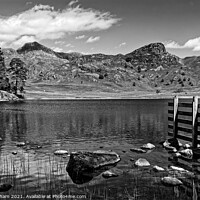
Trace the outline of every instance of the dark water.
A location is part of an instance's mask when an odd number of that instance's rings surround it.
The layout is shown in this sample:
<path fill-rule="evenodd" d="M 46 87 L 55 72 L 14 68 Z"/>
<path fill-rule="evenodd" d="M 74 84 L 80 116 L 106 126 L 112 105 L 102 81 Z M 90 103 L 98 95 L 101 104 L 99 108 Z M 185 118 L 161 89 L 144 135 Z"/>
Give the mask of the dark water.
<path fill-rule="evenodd" d="M 151 173 L 151 169 L 143 170 L 135 169 L 134 162 L 130 161 L 130 158 L 136 159 L 141 157 L 147 158 L 151 165 L 158 165 L 162 167 L 166 167 L 170 164 L 168 160 L 168 153 L 158 143 L 167 138 L 167 100 L 92 100 L 48 101 L 44 100 L 42 101 L 31 101 L 24 103 L 0 103 L 0 137 L 3 139 L 0 142 L 0 162 L 1 182 L 11 182 L 14 186 L 7 194 L 23 194 L 23 199 L 25 194 L 41 194 L 48 195 L 61 194 L 86 195 L 88 199 L 131 199 L 131 197 L 138 199 L 183 199 L 177 191 L 172 188 L 168 188 L 161 185 L 159 176 Z M 77 185 L 72 182 L 66 171 L 66 168 L 69 157 L 55 156 L 54 151 L 60 149 L 68 150 L 70 152 L 79 150 L 90 151 L 101 149 L 106 150 L 112 150 L 119 154 L 122 159 L 115 168 L 121 174 L 118 178 L 104 179 L 98 177 L 84 185 Z M 156 149 L 152 153 L 139 155 L 129 150 L 133 147 L 139 147 L 146 142 L 150 142 L 156 145 Z M 17 147 L 15 142 L 26 142 L 26 147 Z M 13 150 L 17 152 L 17 156 L 12 154 Z"/>

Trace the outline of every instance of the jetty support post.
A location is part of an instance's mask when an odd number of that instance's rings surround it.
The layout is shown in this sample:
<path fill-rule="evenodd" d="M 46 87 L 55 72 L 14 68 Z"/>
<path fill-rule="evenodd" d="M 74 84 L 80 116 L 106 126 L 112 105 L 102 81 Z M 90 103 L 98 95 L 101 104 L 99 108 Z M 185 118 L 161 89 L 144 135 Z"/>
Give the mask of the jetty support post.
<path fill-rule="evenodd" d="M 195 148 L 197 147 L 198 131 L 198 96 L 194 96 L 193 98 L 192 119 L 192 147 Z"/>
<path fill-rule="evenodd" d="M 174 105 L 174 109 L 173 107 L 174 112 L 173 117 L 173 137 L 176 138 L 177 138 L 178 130 L 178 96 L 175 96 L 174 99 L 174 104 L 173 102 Z"/>

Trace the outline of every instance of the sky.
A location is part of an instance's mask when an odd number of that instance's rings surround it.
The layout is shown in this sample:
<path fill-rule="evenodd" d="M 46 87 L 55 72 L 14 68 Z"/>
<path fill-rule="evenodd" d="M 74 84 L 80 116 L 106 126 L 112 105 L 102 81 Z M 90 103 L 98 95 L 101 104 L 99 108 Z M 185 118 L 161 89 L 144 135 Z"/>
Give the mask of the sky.
<path fill-rule="evenodd" d="M 167 51 L 180 57 L 192 56 L 193 55 L 200 56 L 200 0 L 0 0 L 0 47 L 7 48 L 5 47 L 17 49 L 25 43 L 36 41 L 56 51 L 67 52 L 78 52 L 86 54 L 97 53 L 112 54 L 116 54 L 120 53 L 125 54 L 150 43 L 161 42 L 166 46 Z"/>

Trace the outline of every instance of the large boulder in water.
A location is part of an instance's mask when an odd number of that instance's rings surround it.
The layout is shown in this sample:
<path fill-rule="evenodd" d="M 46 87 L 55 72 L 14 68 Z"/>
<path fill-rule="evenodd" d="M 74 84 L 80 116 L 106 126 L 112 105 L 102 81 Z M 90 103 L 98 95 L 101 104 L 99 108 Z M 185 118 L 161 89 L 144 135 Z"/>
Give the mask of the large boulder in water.
<path fill-rule="evenodd" d="M 88 182 L 94 177 L 98 175 L 104 171 L 109 169 L 117 164 L 120 160 L 120 159 L 119 155 L 114 152 L 102 151 L 95 151 L 93 152 L 73 152 L 70 154 L 70 158 L 66 169 L 73 182 L 77 184 L 80 184 Z"/>

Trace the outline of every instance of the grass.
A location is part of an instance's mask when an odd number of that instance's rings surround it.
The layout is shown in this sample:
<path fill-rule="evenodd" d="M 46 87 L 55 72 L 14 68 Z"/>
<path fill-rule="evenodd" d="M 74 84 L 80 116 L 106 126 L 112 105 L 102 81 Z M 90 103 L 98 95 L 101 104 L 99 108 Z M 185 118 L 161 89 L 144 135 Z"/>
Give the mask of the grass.
<path fill-rule="evenodd" d="M 163 199 L 163 200 L 172 199 L 176 200 L 191 199 L 187 195 L 189 189 L 185 189 L 180 187 L 174 187 L 170 188 L 163 186 L 160 182 L 160 178 L 165 174 L 153 173 L 148 169 L 132 168 L 132 171 L 122 172 L 124 173 L 117 178 L 109 179 L 103 179 L 101 175 L 95 178 L 94 185 L 90 182 L 83 185 L 77 185 L 73 184 L 67 174 L 66 169 L 67 160 L 65 158 L 54 156 L 49 154 L 46 160 L 41 157 L 36 158 L 34 164 L 29 157 L 33 155 L 27 153 L 23 153 L 18 156 L 10 155 L 1 158 L 1 162 L 0 179 L 1 183 L 9 183 L 14 186 L 9 191 L 4 193 L 10 195 L 21 195 L 25 200 L 27 195 L 43 195 L 47 199 L 64 199 L 62 196 L 66 197 L 66 195 L 84 195 L 82 199 L 92 199 L 96 200 L 101 199 L 109 200 L 122 199 L 135 200 L 152 199 L 156 200 Z M 193 200 L 197 200 L 197 196 L 198 192 L 195 186 L 194 179 L 193 181 L 192 190 Z M 36 165 L 34 172 L 32 165 Z"/>

